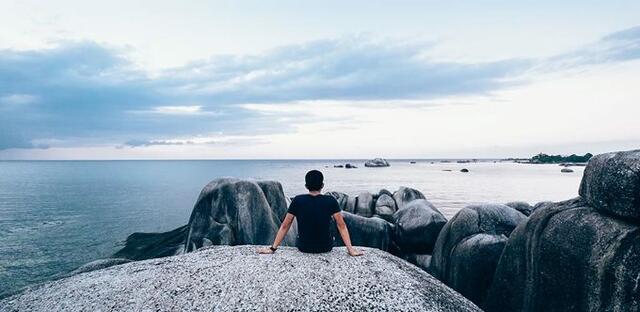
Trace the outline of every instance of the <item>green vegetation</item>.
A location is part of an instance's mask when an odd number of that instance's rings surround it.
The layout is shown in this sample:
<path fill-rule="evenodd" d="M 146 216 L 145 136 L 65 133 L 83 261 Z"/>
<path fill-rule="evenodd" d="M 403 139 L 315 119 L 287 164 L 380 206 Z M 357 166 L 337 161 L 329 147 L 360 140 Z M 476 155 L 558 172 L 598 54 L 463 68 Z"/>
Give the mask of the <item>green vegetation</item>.
<path fill-rule="evenodd" d="M 581 156 L 573 154 L 569 156 L 555 155 L 549 155 L 541 153 L 534 156 L 530 159 L 531 163 L 583 163 L 588 161 L 593 155 L 590 153 L 586 153 L 585 155 Z"/>

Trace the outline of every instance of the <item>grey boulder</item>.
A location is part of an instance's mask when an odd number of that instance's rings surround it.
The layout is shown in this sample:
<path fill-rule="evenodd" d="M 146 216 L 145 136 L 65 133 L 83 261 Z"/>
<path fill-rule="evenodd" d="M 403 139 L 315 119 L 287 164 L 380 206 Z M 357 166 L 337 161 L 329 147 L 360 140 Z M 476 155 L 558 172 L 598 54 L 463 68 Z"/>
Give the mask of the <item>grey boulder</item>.
<path fill-rule="evenodd" d="M 505 204 L 505 205 L 513 208 L 519 211 L 525 215 L 528 216 L 534 211 L 534 207 L 529 204 L 529 203 L 521 201 L 513 201 L 515 202 L 510 202 Z"/>
<path fill-rule="evenodd" d="M 406 204 L 414 200 L 419 199 L 426 199 L 426 197 L 419 191 L 415 189 L 407 187 L 400 187 L 393 195 L 398 210 L 403 208 Z"/>
<path fill-rule="evenodd" d="M 178 256 L 130 263 L 81 274 L 41 285 L 0 301 L 0 311 L 230 311 L 435 311 L 452 312 L 481 311 L 477 306 L 425 272 L 401 259 L 379 250 L 364 248 L 365 255 L 360 257 L 349 257 L 343 247 L 324 254 L 304 254 L 293 248 L 282 248 L 274 255 L 257 255 L 254 246 L 217 246 Z"/>
<path fill-rule="evenodd" d="M 591 158 L 586 166 L 580 187 L 579 194 L 595 209 L 623 218 L 640 221 L 640 150 L 601 154 Z"/>
<path fill-rule="evenodd" d="M 360 216 L 346 212 L 342 212 L 343 217 L 347 226 L 350 236 L 351 241 L 354 246 L 365 246 L 395 253 L 397 249 L 393 240 L 394 225 L 380 218 L 375 217 L 369 218 Z M 344 244 L 333 220 L 331 230 L 334 237 L 336 246 L 344 246 Z"/>
<path fill-rule="evenodd" d="M 511 311 L 561 311 L 565 312 L 592 311 L 640 311 L 640 226 L 602 213 L 593 208 L 582 198 L 578 198 L 549 205 L 535 211 L 526 222 L 521 223 L 512 233 L 500 259 L 497 269 L 483 308 L 488 312 Z"/>
<path fill-rule="evenodd" d="M 391 165 L 385 159 L 381 158 L 374 158 L 376 159 L 368 160 L 366 161 L 364 165 L 366 167 L 388 167 Z"/>
<path fill-rule="evenodd" d="M 418 199 L 409 203 L 393 214 L 393 219 L 396 226 L 396 241 L 400 249 L 404 253 L 431 253 L 435 243 L 441 230 L 447 221 L 443 214 L 434 206 L 425 199 Z"/>
<path fill-rule="evenodd" d="M 431 260 L 430 273 L 477 304 L 483 302 L 494 275 L 498 261 L 509 236 L 516 226 L 527 219 L 525 215 L 508 206 L 499 204 L 469 205 L 459 211 L 443 228 L 436 242 Z"/>
<path fill-rule="evenodd" d="M 370 192 L 364 192 L 359 193 L 356 200 L 355 209 L 355 214 L 365 217 L 369 217 L 373 216 L 374 212 L 374 206 L 375 204 L 373 196 Z"/>
<path fill-rule="evenodd" d="M 392 196 L 386 193 L 379 194 L 375 203 L 374 215 L 384 219 L 388 221 L 393 221 L 393 215 L 396 211 L 396 206 L 395 201 Z"/>

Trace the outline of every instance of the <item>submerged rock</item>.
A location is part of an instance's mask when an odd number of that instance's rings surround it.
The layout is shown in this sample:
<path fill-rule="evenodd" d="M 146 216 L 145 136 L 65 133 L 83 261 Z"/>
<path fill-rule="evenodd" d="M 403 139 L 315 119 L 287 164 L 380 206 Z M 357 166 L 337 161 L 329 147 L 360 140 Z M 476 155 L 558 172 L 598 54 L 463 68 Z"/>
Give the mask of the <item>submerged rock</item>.
<path fill-rule="evenodd" d="M 432 252 L 435 243 L 441 230 L 447 221 L 443 214 L 429 202 L 425 199 L 418 199 L 409 203 L 405 206 L 397 211 L 393 216 L 394 223 L 396 224 L 396 241 L 400 249 L 404 253 L 416 253 L 423 254 Z"/>
<path fill-rule="evenodd" d="M 459 211 L 443 228 L 436 242 L 431 260 L 430 273 L 477 304 L 483 302 L 494 275 L 498 261 L 509 236 L 516 226 L 528 218 L 523 214 L 509 206 L 498 204 L 484 204 L 482 205 L 470 205 Z"/>
<path fill-rule="evenodd" d="M 366 161 L 364 165 L 366 167 L 389 167 L 390 165 L 385 159 L 381 158 L 374 158 L 376 159 L 368 160 Z"/>
<path fill-rule="evenodd" d="M 379 250 L 364 248 L 365 255 L 360 257 L 349 257 L 344 248 L 336 248 L 333 252 L 322 254 L 303 254 L 292 248 L 281 247 L 274 255 L 257 255 L 254 246 L 225 247 L 217 246 L 178 256 L 130 263 L 74 276 L 40 285 L 19 294 L 0 301 L 0 311 L 174 311 L 178 310 L 201 311 L 276 311 L 299 310 L 344 311 L 481 311 L 478 307 L 425 272 L 401 259 Z"/>
<path fill-rule="evenodd" d="M 567 168 L 562 168 L 561 171 L 561 173 L 573 173 L 574 171 L 573 169 Z"/>

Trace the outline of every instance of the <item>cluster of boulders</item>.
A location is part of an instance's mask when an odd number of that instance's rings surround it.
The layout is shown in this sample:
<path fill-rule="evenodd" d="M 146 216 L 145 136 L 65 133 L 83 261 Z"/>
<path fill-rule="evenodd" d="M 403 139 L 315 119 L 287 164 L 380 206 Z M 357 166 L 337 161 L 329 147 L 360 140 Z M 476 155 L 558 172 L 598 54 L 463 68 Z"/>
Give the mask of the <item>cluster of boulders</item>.
<path fill-rule="evenodd" d="M 577 198 L 561 202 L 542 202 L 532 206 L 525 202 L 512 202 L 504 204 L 478 204 L 465 207 L 449 220 L 417 190 L 403 186 L 394 192 L 383 189 L 374 194 L 367 192 L 352 196 L 339 192 L 327 192 L 339 203 L 354 245 L 377 248 L 402 258 L 418 266 L 487 311 L 640 311 L 640 150 L 599 155 L 593 158 L 586 167 Z M 226 178 L 212 181 L 202 191 L 195 205 L 188 224 L 166 233 L 135 233 L 129 236 L 125 247 L 114 255 L 114 259 L 101 261 L 81 268 L 81 272 L 134 260 L 156 258 L 190 252 L 214 245 L 269 245 L 273 240 L 289 204 L 280 183 L 273 181 L 250 181 Z M 295 223 L 282 244 L 294 246 L 297 229 Z M 335 246 L 343 245 L 334 225 Z"/>

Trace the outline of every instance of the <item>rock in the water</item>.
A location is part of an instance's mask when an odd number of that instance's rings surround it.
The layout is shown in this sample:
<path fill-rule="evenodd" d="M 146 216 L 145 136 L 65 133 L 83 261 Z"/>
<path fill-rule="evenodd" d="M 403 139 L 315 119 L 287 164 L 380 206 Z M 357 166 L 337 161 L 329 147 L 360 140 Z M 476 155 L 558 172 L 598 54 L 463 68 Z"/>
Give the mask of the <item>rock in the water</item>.
<path fill-rule="evenodd" d="M 407 187 L 401 187 L 392 195 L 396 203 L 398 210 L 403 208 L 406 204 L 416 199 L 427 199 L 420 191 Z"/>
<path fill-rule="evenodd" d="M 337 168 L 344 168 L 344 165 L 338 164 L 340 165 L 335 165 L 332 167 Z"/>
<path fill-rule="evenodd" d="M 189 229 L 185 251 L 192 251 L 203 246 L 203 239 L 207 238 L 215 245 L 241 245 L 245 244 L 268 245 L 272 243 L 287 209 L 286 202 L 280 183 L 271 181 L 258 183 L 254 181 L 224 178 L 211 181 L 202 191 L 195 205 L 188 225 Z M 285 239 L 284 245 L 294 245 L 297 230 L 292 228 Z M 265 188 L 264 184 L 271 184 L 270 188 Z M 264 193 L 265 189 L 270 193 Z"/>
<path fill-rule="evenodd" d="M 352 164 L 348 163 L 343 166 L 348 169 L 351 169 L 356 168 L 358 167 Z"/>
<path fill-rule="evenodd" d="M 371 217 L 374 213 L 374 206 L 375 204 L 372 193 L 364 191 L 358 194 L 356 201 L 355 214 L 365 217 Z"/>
<path fill-rule="evenodd" d="M 468 169 L 464 168 L 459 171 L 463 173 L 467 173 L 470 171 Z"/>
<path fill-rule="evenodd" d="M 575 171 L 569 168 L 562 168 L 561 171 L 563 173 L 572 173 Z"/>
<path fill-rule="evenodd" d="M 600 212 L 589 206 L 583 198 L 575 199 L 546 206 L 535 211 L 526 222 L 521 223 L 512 233 L 500 259 L 484 308 L 487 312 L 512 311 L 562 311 L 566 312 L 579 311 L 640 311 L 640 226 Z"/>
<path fill-rule="evenodd" d="M 360 216 L 346 212 L 342 212 L 342 214 L 348 229 L 353 246 L 362 246 L 371 247 L 390 252 L 396 253 L 397 249 L 393 240 L 394 225 L 380 218 L 375 217 L 369 218 Z M 334 237 L 336 246 L 345 246 L 338 232 L 333 220 L 331 230 Z"/>
<path fill-rule="evenodd" d="M 394 223 L 396 224 L 396 241 L 400 249 L 404 253 L 431 253 L 435 243 L 441 230 L 447 221 L 443 214 L 434 206 L 425 199 L 418 199 L 410 202 L 402 208 L 397 211 L 393 216 Z"/>
<path fill-rule="evenodd" d="M 229 178 L 221 178 L 211 182 L 202 190 L 193 210 L 189 224 L 165 233 L 134 233 L 128 237 L 124 248 L 115 253 L 113 257 L 139 260 L 176 255 L 210 245 L 262 244 L 267 245 L 271 243 L 287 210 L 288 201 L 279 182 L 271 181 L 254 181 Z M 297 223 L 294 222 L 284 242 L 285 245 L 294 245 L 297 232 Z"/>
<path fill-rule="evenodd" d="M 640 220 L 640 150 L 602 154 L 592 157 L 585 169 L 579 192 L 580 196 L 586 199 L 590 206 L 596 209 L 619 217 Z"/>
<path fill-rule="evenodd" d="M 378 197 L 375 203 L 375 209 L 374 214 L 388 221 L 392 221 L 393 214 L 396 212 L 396 206 L 395 201 L 391 195 L 386 193 L 381 192 Z"/>
<path fill-rule="evenodd" d="M 376 159 L 368 160 L 365 163 L 365 167 L 389 167 L 390 165 L 387 160 L 386 160 L 382 158 L 374 158 Z"/>
<path fill-rule="evenodd" d="M 534 207 L 529 204 L 529 203 L 521 201 L 513 201 L 515 202 L 510 202 L 505 204 L 505 205 L 513 208 L 519 211 L 525 215 L 528 216 L 534 211 Z"/>
<path fill-rule="evenodd" d="M 379 250 L 364 248 L 365 255 L 360 257 L 349 257 L 343 247 L 326 254 L 304 254 L 293 248 L 281 248 L 275 255 L 257 255 L 254 246 L 217 246 L 174 257 L 135 262 L 73 276 L 41 285 L 0 301 L 0 311 L 241 311 L 288 311 L 292 310 L 313 311 L 480 311 L 478 307 L 425 272 L 401 259 Z"/>
<path fill-rule="evenodd" d="M 443 228 L 436 242 L 431 261 L 430 273 L 477 304 L 483 302 L 493 277 L 500 256 L 510 234 L 519 223 L 528 219 L 525 215 L 508 206 L 499 204 L 484 204 L 482 205 L 470 205 L 459 211 Z"/>

